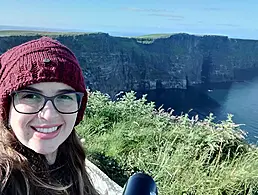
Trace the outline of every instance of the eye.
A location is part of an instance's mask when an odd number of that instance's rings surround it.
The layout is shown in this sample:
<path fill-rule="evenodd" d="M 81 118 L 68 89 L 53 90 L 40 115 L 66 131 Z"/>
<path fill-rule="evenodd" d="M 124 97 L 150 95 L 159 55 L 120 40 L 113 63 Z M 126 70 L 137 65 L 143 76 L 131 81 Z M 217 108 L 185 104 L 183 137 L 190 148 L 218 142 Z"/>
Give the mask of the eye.
<path fill-rule="evenodd" d="M 31 93 L 22 93 L 21 96 L 22 99 L 41 99 L 41 96 L 37 94 Z"/>
<path fill-rule="evenodd" d="M 14 97 L 16 98 L 14 100 L 19 102 L 20 103 L 31 104 L 38 103 L 42 102 L 44 98 L 39 94 L 31 92 L 20 91 L 19 93 L 18 91 Z"/>
<path fill-rule="evenodd" d="M 58 96 L 57 99 L 60 100 L 74 100 L 74 96 L 76 95 L 70 94 L 62 94 Z"/>

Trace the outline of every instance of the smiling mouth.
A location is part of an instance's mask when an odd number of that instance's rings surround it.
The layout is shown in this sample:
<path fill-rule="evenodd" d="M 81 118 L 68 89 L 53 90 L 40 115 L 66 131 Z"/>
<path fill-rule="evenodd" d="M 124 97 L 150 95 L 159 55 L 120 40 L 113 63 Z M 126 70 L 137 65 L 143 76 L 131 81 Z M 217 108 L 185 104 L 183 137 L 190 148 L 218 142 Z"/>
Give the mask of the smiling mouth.
<path fill-rule="evenodd" d="M 48 128 L 40 128 L 36 127 L 38 128 L 32 127 L 32 129 L 38 132 L 48 134 L 48 133 L 52 133 L 59 130 L 61 126 L 62 125 L 54 127 Z"/>

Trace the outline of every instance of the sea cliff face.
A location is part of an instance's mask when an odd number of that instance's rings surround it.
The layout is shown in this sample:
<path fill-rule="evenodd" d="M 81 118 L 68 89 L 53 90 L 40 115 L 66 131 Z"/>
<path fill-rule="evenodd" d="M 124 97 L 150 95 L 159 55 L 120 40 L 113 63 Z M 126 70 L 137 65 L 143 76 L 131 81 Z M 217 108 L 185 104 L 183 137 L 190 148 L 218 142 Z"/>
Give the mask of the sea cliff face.
<path fill-rule="evenodd" d="M 198 36 L 186 34 L 176 34 L 161 38 L 153 38 L 149 37 L 141 38 L 114 37 L 104 33 L 91 33 L 93 34 L 71 35 L 55 35 L 53 38 L 68 46 L 76 55 L 82 68 L 87 84 L 89 88 L 113 95 L 121 91 L 138 90 L 144 91 L 162 88 L 166 89 L 175 88 L 183 89 L 196 84 L 245 80 L 258 75 L 258 41 L 254 40 L 231 39 L 225 36 Z M 41 34 L 36 36 L 6 36 L 0 37 L 0 54 L 13 47 L 27 41 L 41 37 Z"/>

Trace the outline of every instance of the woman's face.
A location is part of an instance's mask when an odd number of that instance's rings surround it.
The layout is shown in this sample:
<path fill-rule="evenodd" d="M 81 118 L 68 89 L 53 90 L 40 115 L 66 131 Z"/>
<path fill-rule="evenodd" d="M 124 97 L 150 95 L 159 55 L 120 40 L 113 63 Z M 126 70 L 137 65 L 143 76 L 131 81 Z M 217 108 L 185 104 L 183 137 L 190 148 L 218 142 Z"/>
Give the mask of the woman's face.
<path fill-rule="evenodd" d="M 22 144 L 38 153 L 46 155 L 50 155 L 56 152 L 58 148 L 68 137 L 72 131 L 77 117 L 77 112 L 72 114 L 62 114 L 57 111 L 53 105 L 51 101 L 47 101 L 45 105 L 42 110 L 35 114 L 23 114 L 16 111 L 17 107 L 20 110 L 25 111 L 30 109 L 34 109 L 32 105 L 28 104 L 31 102 L 39 101 L 37 96 L 20 94 L 20 99 L 19 103 L 15 103 L 15 109 L 12 101 L 9 116 L 9 123 L 11 126 L 13 131 L 17 138 Z M 74 89 L 66 84 L 54 82 L 44 82 L 36 84 L 29 85 L 27 90 L 41 94 L 49 97 L 54 96 L 61 93 L 61 91 L 74 91 Z M 60 97 L 60 102 L 68 100 L 71 101 L 66 97 Z M 64 109 L 68 109 L 67 105 Z M 64 104 L 60 104 L 61 106 Z"/>

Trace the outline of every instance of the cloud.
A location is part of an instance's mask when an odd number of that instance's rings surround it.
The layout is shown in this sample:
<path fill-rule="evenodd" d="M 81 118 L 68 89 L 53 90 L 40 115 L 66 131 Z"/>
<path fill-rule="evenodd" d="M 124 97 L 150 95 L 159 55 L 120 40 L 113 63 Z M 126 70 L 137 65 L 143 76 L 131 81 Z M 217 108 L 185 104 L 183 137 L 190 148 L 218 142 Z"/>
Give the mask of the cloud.
<path fill-rule="evenodd" d="M 153 9 L 141 8 L 131 7 L 127 7 L 125 8 L 121 8 L 124 10 L 138 12 L 147 12 L 148 13 L 149 12 L 154 13 L 169 12 L 169 10 L 163 9 Z"/>
<path fill-rule="evenodd" d="M 141 8 L 131 7 L 128 7 L 124 8 L 121 9 L 134 12 L 139 12 L 147 14 L 148 16 L 159 17 L 167 18 L 169 20 L 174 20 L 178 21 L 179 20 L 183 20 L 184 18 L 184 16 L 173 14 L 173 12 L 166 9 L 155 9 Z"/>
<path fill-rule="evenodd" d="M 217 26 L 221 26 L 234 27 L 240 27 L 240 25 L 233 24 L 229 24 L 223 23 L 225 24 L 222 23 L 220 24 L 214 24 Z"/>
<path fill-rule="evenodd" d="M 159 13 L 161 14 L 155 13 L 151 13 L 153 14 L 148 14 L 149 16 L 164 17 L 169 19 L 170 20 L 180 20 L 184 19 L 184 17 L 179 15 L 170 14 L 166 13 Z"/>
<path fill-rule="evenodd" d="M 196 26 L 199 24 L 193 23 L 176 23 L 176 26 L 181 26 L 188 27 L 192 26 Z"/>
<path fill-rule="evenodd" d="M 205 11 L 223 11 L 223 9 L 221 8 L 209 7 L 211 8 L 204 8 Z"/>

